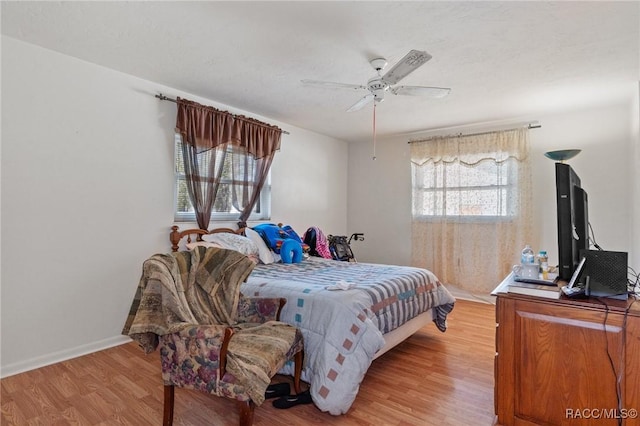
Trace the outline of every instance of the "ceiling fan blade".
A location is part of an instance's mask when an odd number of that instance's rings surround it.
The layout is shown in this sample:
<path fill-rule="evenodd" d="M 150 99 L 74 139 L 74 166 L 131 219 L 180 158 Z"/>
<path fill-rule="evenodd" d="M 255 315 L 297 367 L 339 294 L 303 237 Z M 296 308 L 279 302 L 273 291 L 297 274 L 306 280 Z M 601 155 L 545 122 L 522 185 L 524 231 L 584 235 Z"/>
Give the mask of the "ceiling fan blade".
<path fill-rule="evenodd" d="M 390 85 L 392 85 L 398 82 L 432 58 L 433 57 L 424 51 L 412 50 L 391 68 L 382 78 L 382 80 Z"/>
<path fill-rule="evenodd" d="M 357 90 L 363 89 L 367 89 L 366 86 L 360 85 L 351 84 L 334 82 L 325 81 L 311 80 L 301 80 L 302 83 L 306 85 L 322 87 L 329 88 L 343 88 Z"/>
<path fill-rule="evenodd" d="M 361 109 L 366 105 L 374 100 L 374 96 L 371 92 L 362 98 L 348 109 L 347 112 L 352 112 L 357 111 Z"/>
<path fill-rule="evenodd" d="M 425 96 L 432 98 L 441 98 L 446 96 L 450 93 L 451 89 L 449 88 L 434 87 L 418 86 L 397 86 L 390 89 L 391 92 L 395 95 Z"/>

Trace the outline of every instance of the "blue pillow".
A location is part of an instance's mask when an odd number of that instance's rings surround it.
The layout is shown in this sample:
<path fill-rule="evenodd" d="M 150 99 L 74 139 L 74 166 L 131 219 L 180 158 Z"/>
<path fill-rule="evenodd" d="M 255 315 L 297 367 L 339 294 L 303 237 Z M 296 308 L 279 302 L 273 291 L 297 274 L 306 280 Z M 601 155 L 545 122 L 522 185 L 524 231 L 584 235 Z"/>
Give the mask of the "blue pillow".
<path fill-rule="evenodd" d="M 280 249 L 280 255 L 283 263 L 300 263 L 302 260 L 302 245 L 298 242 L 293 239 L 289 238 L 284 240 Z"/>
<path fill-rule="evenodd" d="M 286 239 L 292 239 L 302 244 L 303 251 L 308 250 L 309 249 L 308 245 L 304 244 L 298 234 L 293 229 L 290 225 L 285 225 L 281 227 L 275 224 L 267 223 L 254 226 L 253 228 L 262 238 L 265 242 L 274 252 L 280 254 L 281 246 Z"/>
<path fill-rule="evenodd" d="M 288 234 L 284 230 L 278 226 L 274 224 L 260 224 L 252 228 L 257 232 L 258 232 L 263 239 L 272 250 L 276 253 L 280 253 L 280 247 L 279 242 L 281 243 L 284 238 L 287 238 Z"/>

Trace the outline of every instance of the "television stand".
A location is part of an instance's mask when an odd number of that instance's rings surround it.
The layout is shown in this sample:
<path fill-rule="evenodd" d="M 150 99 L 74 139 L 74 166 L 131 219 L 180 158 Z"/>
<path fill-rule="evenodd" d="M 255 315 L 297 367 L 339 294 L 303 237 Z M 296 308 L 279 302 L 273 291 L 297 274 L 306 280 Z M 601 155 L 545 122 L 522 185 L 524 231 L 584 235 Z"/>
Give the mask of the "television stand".
<path fill-rule="evenodd" d="M 563 296 L 558 299 L 542 298 L 506 292 L 513 275 L 509 275 L 492 293 L 496 296 L 496 344 L 494 401 L 498 424 L 506 426 L 523 425 L 617 425 L 620 417 L 624 426 L 640 426 L 640 322 L 640 300 L 632 305 L 633 297 L 626 301 L 600 298 L 570 299 Z M 619 377 L 620 381 L 619 397 L 615 385 Z"/>

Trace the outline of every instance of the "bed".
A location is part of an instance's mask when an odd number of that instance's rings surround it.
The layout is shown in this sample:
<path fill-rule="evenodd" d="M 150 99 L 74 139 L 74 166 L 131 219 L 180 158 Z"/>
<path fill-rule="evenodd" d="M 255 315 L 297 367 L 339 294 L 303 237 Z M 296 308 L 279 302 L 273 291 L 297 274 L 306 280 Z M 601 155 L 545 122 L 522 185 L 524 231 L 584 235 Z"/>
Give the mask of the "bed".
<path fill-rule="evenodd" d="M 298 263 L 281 263 L 257 264 L 241 291 L 247 297 L 282 297 L 288 300 L 282 310 L 280 319 L 299 328 L 305 338 L 305 358 L 302 379 L 309 383 L 313 401 L 319 409 L 334 415 L 344 414 L 349 410 L 358 392 L 359 386 L 371 362 L 426 325 L 432 323 L 441 331 L 446 331 L 446 316 L 453 308 L 455 299 L 429 270 L 413 267 L 336 261 L 315 257 L 309 257 Z M 196 244 L 206 235 L 224 233 L 242 235 L 244 231 L 221 228 L 210 231 L 195 229 L 181 230 L 174 225 L 170 237 L 173 252 Z M 293 365 L 286 365 L 280 373 L 293 375 Z"/>

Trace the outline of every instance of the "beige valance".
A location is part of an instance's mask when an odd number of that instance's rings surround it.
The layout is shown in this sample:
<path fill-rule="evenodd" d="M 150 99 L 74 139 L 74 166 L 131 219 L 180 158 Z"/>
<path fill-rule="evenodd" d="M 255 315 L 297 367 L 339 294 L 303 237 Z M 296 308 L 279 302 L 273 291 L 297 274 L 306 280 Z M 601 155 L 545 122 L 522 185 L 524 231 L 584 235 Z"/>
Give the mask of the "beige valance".
<path fill-rule="evenodd" d="M 511 158 L 521 162 L 528 157 L 528 139 L 524 135 L 529 133 L 527 128 L 522 128 L 505 131 L 486 133 L 476 135 L 460 136 L 451 136 L 433 137 L 423 141 L 411 141 L 411 162 L 419 167 L 430 161 L 434 163 L 451 163 L 456 161 L 468 165 L 474 165 L 485 160 L 491 160 L 497 162 L 503 162 Z"/>

